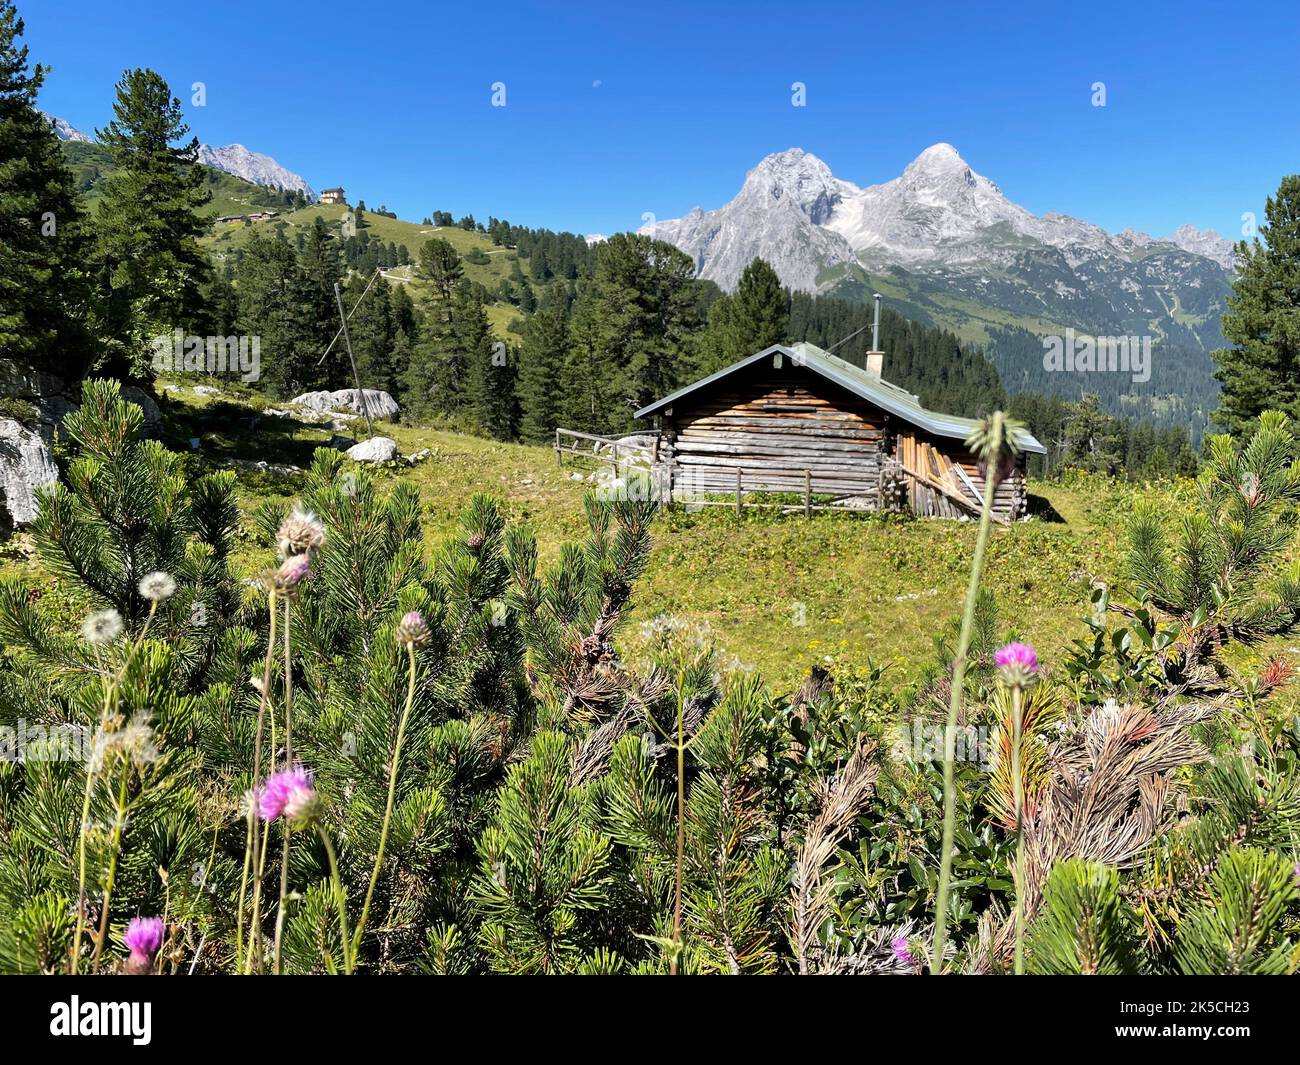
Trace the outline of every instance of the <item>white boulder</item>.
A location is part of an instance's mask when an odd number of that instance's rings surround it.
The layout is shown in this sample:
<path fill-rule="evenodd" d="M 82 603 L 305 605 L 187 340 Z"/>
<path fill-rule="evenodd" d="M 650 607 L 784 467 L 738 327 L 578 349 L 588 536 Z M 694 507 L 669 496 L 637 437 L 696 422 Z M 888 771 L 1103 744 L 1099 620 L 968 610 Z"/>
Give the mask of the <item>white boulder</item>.
<path fill-rule="evenodd" d="M 3 489 L 4 503 L 13 525 L 28 525 L 36 516 L 36 490 L 58 478 L 50 449 L 40 435 L 12 419 L 0 419 L 0 485 Z"/>
<path fill-rule="evenodd" d="M 397 455 L 397 444 L 391 439 L 383 436 L 370 438 L 347 449 L 347 455 L 354 460 L 360 462 L 383 462 L 393 460 Z"/>
<path fill-rule="evenodd" d="M 334 391 L 320 391 L 305 393 L 294 398 L 291 402 L 302 407 L 323 413 L 329 412 L 346 411 L 356 414 L 364 414 L 357 389 L 343 389 Z M 365 405 L 371 418 L 391 418 L 400 412 L 399 406 L 390 394 L 381 390 L 364 389 Z"/>

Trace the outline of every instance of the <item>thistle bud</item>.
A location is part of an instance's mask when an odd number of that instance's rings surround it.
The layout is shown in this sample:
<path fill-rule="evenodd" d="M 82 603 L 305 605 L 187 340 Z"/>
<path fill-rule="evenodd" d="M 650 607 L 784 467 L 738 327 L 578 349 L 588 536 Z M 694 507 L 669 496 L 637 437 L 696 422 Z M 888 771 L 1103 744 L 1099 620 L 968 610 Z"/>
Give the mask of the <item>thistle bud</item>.
<path fill-rule="evenodd" d="M 294 554 L 285 559 L 279 568 L 271 578 L 271 584 L 276 593 L 287 598 L 294 595 L 300 583 L 311 575 L 309 554 Z"/>
<path fill-rule="evenodd" d="M 431 635 L 429 628 L 422 615 L 417 611 L 411 611 L 404 615 L 396 630 L 395 637 L 397 644 L 402 647 L 415 646 L 422 646 L 428 643 Z"/>

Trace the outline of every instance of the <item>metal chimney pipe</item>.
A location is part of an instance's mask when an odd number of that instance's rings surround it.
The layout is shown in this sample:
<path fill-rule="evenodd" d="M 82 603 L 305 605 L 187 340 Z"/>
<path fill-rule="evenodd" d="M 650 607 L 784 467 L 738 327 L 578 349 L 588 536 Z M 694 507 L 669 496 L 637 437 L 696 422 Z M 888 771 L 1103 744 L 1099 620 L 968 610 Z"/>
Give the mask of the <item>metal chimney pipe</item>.
<path fill-rule="evenodd" d="M 873 328 L 872 351 L 879 351 L 880 306 L 882 297 L 880 293 L 874 293 L 874 309 Z"/>

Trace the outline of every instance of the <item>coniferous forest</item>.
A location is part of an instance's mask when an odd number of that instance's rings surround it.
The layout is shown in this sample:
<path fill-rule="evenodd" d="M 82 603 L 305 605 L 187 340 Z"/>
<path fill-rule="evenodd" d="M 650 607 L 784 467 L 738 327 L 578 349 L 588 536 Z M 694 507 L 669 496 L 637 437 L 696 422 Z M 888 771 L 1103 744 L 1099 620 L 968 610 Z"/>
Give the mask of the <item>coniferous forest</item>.
<path fill-rule="evenodd" d="M 758 256 L 726 292 L 675 245 L 630 231 L 599 239 L 434 209 L 404 242 L 393 211 L 350 203 L 327 215 L 297 190 L 261 188 L 204 165 L 176 90 L 154 69 L 126 68 L 94 142 L 61 141 L 37 103 L 48 72 L 27 49 L 19 9 L 0 0 L 0 419 L 0 458 L 47 441 L 50 468 L 0 558 L 0 971 L 13 974 L 1286 975 L 1300 967 L 1300 737 L 1293 640 L 1300 621 L 1300 176 L 1282 176 L 1255 238 L 1241 241 L 1213 396 L 1188 396 L 1216 422 L 1123 413 L 1096 391 L 1066 396 L 1006 372 L 1009 352 L 1039 339 L 1010 327 L 985 346 L 883 308 L 884 377 L 930 408 L 976 421 L 966 446 L 991 487 L 967 522 L 901 513 L 812 516 L 813 491 L 764 517 L 729 508 L 691 514 L 652 489 L 649 471 L 615 465 L 616 481 L 563 470 L 532 496 L 558 427 L 609 440 L 647 431 L 634 411 L 771 345 L 808 341 L 862 368 L 871 345 L 872 306 L 791 288 Z M 883 549 L 833 559 L 839 593 L 882 614 L 832 655 L 778 629 L 776 656 L 798 679 L 765 677 L 720 630 L 745 609 L 734 588 L 777 555 L 779 580 L 797 583 L 808 557 L 864 535 Z M 322 435 L 363 430 L 327 419 L 283 429 L 296 396 L 353 389 L 357 381 L 393 402 L 375 418 L 427 454 L 367 462 Z M 261 371 L 244 382 L 201 363 L 158 366 L 157 337 L 258 337 Z M 1012 475 L 1026 428 L 1046 452 L 1027 456 L 1028 519 L 996 522 L 993 489 Z M 415 475 L 452 457 L 472 440 L 480 480 L 439 496 Z M 697 535 L 724 579 L 688 601 L 680 558 Z M 920 632 L 921 652 L 887 662 L 872 643 L 886 627 Z M 765 610 L 786 625 L 784 593 L 763 591 Z M 238 458 L 250 442 L 288 472 Z"/>

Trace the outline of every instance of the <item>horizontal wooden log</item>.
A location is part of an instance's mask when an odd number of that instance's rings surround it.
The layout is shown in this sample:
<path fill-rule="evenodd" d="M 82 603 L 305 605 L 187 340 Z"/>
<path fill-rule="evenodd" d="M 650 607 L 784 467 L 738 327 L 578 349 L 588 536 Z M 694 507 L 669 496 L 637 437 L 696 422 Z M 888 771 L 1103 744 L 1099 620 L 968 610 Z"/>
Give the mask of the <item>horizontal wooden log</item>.
<path fill-rule="evenodd" d="M 725 457 L 750 453 L 760 455 L 783 454 L 849 463 L 856 465 L 866 462 L 877 464 L 887 457 L 875 443 L 833 441 L 816 443 L 797 439 L 776 437 L 762 439 L 743 436 L 737 439 L 726 439 L 714 437 L 699 437 L 679 439 L 674 446 L 674 454 L 714 454 Z"/>

